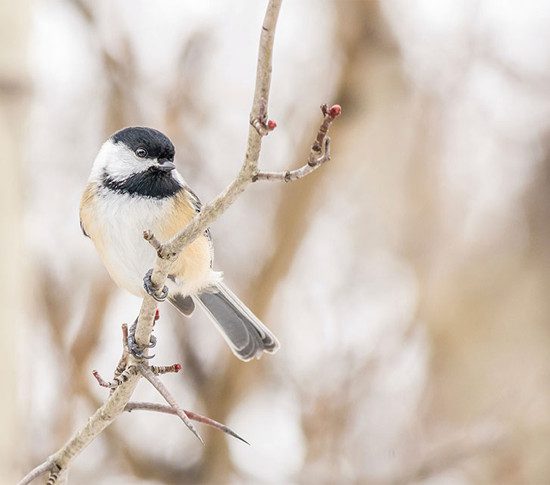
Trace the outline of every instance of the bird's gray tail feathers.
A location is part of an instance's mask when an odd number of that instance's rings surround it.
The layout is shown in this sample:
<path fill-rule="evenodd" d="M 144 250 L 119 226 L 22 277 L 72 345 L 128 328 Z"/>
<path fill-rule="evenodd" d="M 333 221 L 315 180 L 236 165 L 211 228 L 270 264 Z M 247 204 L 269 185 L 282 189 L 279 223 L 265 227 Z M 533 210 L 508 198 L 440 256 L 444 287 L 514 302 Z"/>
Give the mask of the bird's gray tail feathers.
<path fill-rule="evenodd" d="M 279 349 L 279 343 L 277 339 L 241 301 L 222 283 L 218 283 L 215 287 L 194 297 L 197 302 L 206 312 L 221 333 L 235 355 L 243 361 L 248 361 L 255 357 L 260 358 L 263 352 L 274 353 Z"/>
<path fill-rule="evenodd" d="M 183 315 L 188 317 L 191 316 L 195 308 L 195 304 L 191 296 L 185 296 L 177 293 L 173 295 L 171 293 L 168 298 L 171 304 L 179 310 Z"/>

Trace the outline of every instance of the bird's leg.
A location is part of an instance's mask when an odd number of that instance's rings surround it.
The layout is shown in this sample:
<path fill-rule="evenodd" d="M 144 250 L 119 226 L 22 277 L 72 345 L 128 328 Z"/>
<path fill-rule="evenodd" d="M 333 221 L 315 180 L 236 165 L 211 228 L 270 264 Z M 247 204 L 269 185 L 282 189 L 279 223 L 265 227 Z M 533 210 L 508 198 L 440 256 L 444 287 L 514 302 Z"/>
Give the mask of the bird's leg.
<path fill-rule="evenodd" d="M 127 340 L 128 350 L 133 356 L 139 359 L 151 359 L 156 355 L 146 356 L 143 354 L 144 348 L 152 348 L 156 346 L 157 338 L 153 335 L 150 336 L 150 343 L 143 348 L 139 346 L 135 338 L 135 334 L 137 326 L 137 317 L 136 319 L 130 328 L 128 332 L 128 336 Z M 159 311 L 157 308 L 155 315 L 154 322 L 156 322 L 159 318 Z"/>
<path fill-rule="evenodd" d="M 167 298 L 169 290 L 166 284 L 160 291 L 156 288 L 151 279 L 153 271 L 151 268 L 146 274 L 144 278 L 143 283 L 144 288 L 149 295 L 159 302 L 163 302 Z"/>

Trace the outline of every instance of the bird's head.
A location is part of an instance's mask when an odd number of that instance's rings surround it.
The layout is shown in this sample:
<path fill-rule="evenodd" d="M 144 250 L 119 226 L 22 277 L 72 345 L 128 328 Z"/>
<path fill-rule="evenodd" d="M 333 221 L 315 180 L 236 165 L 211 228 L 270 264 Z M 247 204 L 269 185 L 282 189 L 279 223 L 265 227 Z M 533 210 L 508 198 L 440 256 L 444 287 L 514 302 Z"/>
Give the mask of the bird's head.
<path fill-rule="evenodd" d="M 140 127 L 131 127 L 120 130 L 110 137 L 102 146 L 94 162 L 90 179 L 109 190 L 131 196 L 141 196 L 160 199 L 173 196 L 181 190 L 184 184 L 183 180 L 175 169 L 174 158 L 175 151 L 172 142 L 163 134 L 155 129 Z"/>
<path fill-rule="evenodd" d="M 97 156 L 91 174 L 97 178 L 106 176 L 115 181 L 123 181 L 138 174 L 149 173 L 156 176 L 170 176 L 171 172 L 176 168 L 174 162 L 175 149 L 171 141 L 162 133 L 154 129 L 143 127 L 129 127 L 116 132 L 104 143 Z"/>

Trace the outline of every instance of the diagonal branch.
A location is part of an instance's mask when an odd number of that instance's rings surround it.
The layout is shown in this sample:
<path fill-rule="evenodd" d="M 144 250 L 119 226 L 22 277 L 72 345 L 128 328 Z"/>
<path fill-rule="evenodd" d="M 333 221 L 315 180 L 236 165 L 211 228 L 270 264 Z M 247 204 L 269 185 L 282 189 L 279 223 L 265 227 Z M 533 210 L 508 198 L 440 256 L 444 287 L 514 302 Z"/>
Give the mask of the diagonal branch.
<path fill-rule="evenodd" d="M 156 375 L 152 372 L 150 368 L 144 365 L 140 365 L 138 369 L 142 376 L 146 378 L 151 383 L 174 410 L 175 414 L 178 416 L 200 441 L 204 444 L 203 440 L 190 420 L 185 411 L 181 409 L 175 399 L 172 395 Z"/>
<path fill-rule="evenodd" d="M 230 428 L 227 426 L 212 419 L 193 412 L 188 410 L 183 410 L 189 419 L 212 427 L 232 436 L 249 445 L 251 444 Z M 157 412 L 166 414 L 177 415 L 176 409 L 172 406 L 146 402 L 130 402 L 125 406 L 125 411 L 130 412 L 137 410 L 143 410 Z"/>
<path fill-rule="evenodd" d="M 30 483 L 35 479 L 44 474 L 53 470 L 54 462 L 52 458 L 50 458 L 29 472 L 17 485 L 26 485 Z"/>
<path fill-rule="evenodd" d="M 221 193 L 212 201 L 206 205 L 202 209 L 181 232 L 159 248 L 153 234 L 148 231 L 146 239 L 152 243 L 157 251 L 158 256 L 151 277 L 151 281 L 156 289 L 162 289 L 173 261 L 182 250 L 209 227 L 235 200 L 239 194 L 243 192 L 256 172 L 260 153 L 262 137 L 251 123 L 249 130 L 247 145 L 243 164 L 235 180 Z M 272 67 L 272 58 L 275 30 L 282 0 L 270 0 L 267 7 L 261 32 L 257 66 L 254 98 L 250 116 L 251 120 L 265 119 L 268 101 Z M 143 299 L 135 335 L 137 343 L 143 348 L 148 344 L 153 325 L 153 314 L 156 308 L 156 301 L 149 295 Z"/>
<path fill-rule="evenodd" d="M 183 249 L 202 233 L 230 206 L 249 184 L 261 178 L 271 179 L 257 170 L 263 136 L 276 127 L 276 123 L 267 119 L 267 110 L 271 80 L 272 58 L 275 30 L 282 0 L 269 0 L 261 31 L 256 74 L 256 81 L 246 150 L 242 166 L 235 179 L 213 200 L 202 209 L 182 231 L 167 242 L 160 243 L 150 231 L 143 235 L 152 245 L 158 255 L 151 276 L 151 283 L 159 291 L 164 285 L 174 260 Z M 73 459 L 126 409 L 141 376 L 145 377 L 166 399 L 174 413 L 179 416 L 194 434 L 201 439 L 190 421 L 191 415 L 181 409 L 166 388 L 149 367 L 132 355 L 124 353 L 114 379 L 117 383 L 108 398 L 62 448 L 28 474 L 18 485 L 24 485 L 46 472 L 50 472 L 49 484 L 53 485 L 59 476 L 64 476 Z M 330 158 L 327 132 L 331 122 L 339 113 L 337 104 L 329 110 L 324 111 L 325 118 L 312 148 L 312 155 L 308 164 L 312 169 L 303 167 L 300 173 L 293 171 L 289 177 L 301 178 Z M 147 295 L 143 300 L 136 326 L 135 339 L 139 347 L 146 348 L 149 343 L 154 324 L 157 302 L 152 296 Z M 197 421 L 216 427 L 236 437 L 241 438 L 219 423 L 199 415 L 194 415 Z M 140 372 L 128 371 L 133 368 Z M 337 107 L 338 113 L 333 112 Z"/>

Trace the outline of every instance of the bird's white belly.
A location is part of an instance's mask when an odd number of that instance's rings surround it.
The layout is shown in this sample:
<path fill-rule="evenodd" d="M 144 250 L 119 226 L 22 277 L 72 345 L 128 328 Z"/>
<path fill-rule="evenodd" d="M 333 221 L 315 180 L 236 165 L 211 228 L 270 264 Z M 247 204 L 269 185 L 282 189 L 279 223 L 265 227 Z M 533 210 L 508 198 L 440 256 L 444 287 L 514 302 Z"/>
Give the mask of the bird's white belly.
<path fill-rule="evenodd" d="M 166 214 L 167 200 L 138 198 L 118 195 L 115 197 L 98 197 L 98 220 L 100 224 L 102 236 L 102 248 L 98 248 L 104 263 L 112 277 L 119 286 L 138 296 L 144 296 L 143 279 L 147 271 L 154 266 L 156 252 L 152 247 L 143 237 L 143 232 L 147 230 L 156 231 L 160 222 Z"/>
<path fill-rule="evenodd" d="M 156 252 L 143 237 L 143 231 L 150 230 L 158 236 L 166 230 L 166 218 L 171 216 L 171 201 L 167 199 L 137 198 L 126 195 L 104 196 L 100 194 L 97 198 L 96 211 L 97 230 L 90 233 L 103 262 L 116 284 L 137 296 L 144 296 L 143 279 L 148 270 L 154 267 Z M 220 281 L 222 275 L 211 268 L 212 249 L 208 239 L 201 236 L 181 253 L 174 267 L 174 281 L 167 279 L 167 284 L 171 292 L 176 291 L 186 295 L 192 295 Z"/>

